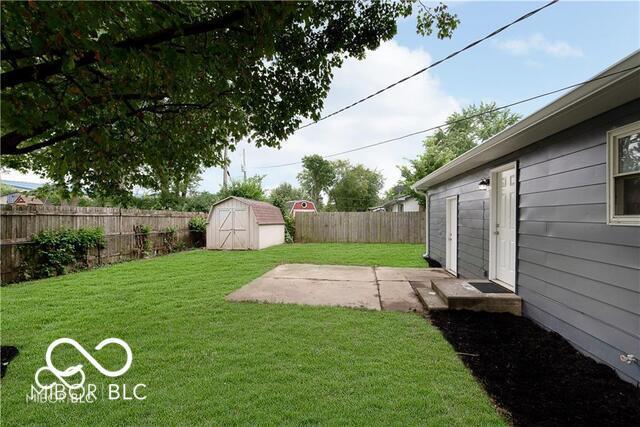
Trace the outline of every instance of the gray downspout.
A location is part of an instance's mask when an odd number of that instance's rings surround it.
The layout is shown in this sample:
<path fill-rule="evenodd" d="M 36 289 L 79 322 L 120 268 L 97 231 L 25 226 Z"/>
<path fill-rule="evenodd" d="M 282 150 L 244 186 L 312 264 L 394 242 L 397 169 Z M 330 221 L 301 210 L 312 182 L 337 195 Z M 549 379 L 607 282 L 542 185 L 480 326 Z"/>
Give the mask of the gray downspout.
<path fill-rule="evenodd" d="M 426 216 L 425 223 L 426 221 L 425 228 L 425 238 L 426 250 L 423 256 L 425 259 L 429 254 L 429 217 L 430 213 L 429 198 L 427 193 L 414 188 L 415 192 L 425 197 L 425 218 Z"/>

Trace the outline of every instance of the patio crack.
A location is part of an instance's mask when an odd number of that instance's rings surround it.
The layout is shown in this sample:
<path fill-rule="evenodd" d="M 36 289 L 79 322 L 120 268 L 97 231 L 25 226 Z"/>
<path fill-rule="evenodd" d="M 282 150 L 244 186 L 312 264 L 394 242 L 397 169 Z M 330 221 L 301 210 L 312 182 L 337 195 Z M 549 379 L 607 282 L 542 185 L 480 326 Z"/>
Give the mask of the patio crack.
<path fill-rule="evenodd" d="M 377 294 L 380 307 L 381 312 L 383 309 L 381 295 L 380 288 L 380 284 L 378 278 L 377 271 L 377 267 L 375 266 L 373 266 L 373 270 L 374 274 L 375 282 L 377 290 Z"/>
<path fill-rule="evenodd" d="M 280 276 L 266 276 L 265 278 L 269 279 L 286 280 L 307 280 L 321 282 L 325 281 L 328 282 L 342 282 L 346 279 L 330 279 L 310 277 L 302 277 Z M 366 284 L 373 282 L 370 280 L 346 280 L 351 282 L 364 283 L 368 283 Z M 375 278 L 375 272 L 374 274 L 374 280 L 377 284 L 377 278 Z"/>

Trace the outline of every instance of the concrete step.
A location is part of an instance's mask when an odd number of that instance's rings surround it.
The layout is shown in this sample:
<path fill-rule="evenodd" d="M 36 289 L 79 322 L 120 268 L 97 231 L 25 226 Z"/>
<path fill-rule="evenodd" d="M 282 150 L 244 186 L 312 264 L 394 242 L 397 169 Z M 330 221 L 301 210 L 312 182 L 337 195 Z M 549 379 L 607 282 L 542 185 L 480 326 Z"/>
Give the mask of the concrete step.
<path fill-rule="evenodd" d="M 448 308 L 439 296 L 435 293 L 431 287 L 431 283 L 430 279 L 425 281 L 411 281 L 409 282 L 418 299 L 423 306 L 426 311 L 439 310 L 445 310 Z"/>
<path fill-rule="evenodd" d="M 449 309 L 464 309 L 477 311 L 496 312 L 506 312 L 521 316 L 522 305 L 521 298 L 517 295 L 511 292 L 507 293 L 484 293 L 478 290 L 469 284 L 469 280 L 453 278 L 451 279 L 437 279 L 431 280 L 431 287 Z"/>
<path fill-rule="evenodd" d="M 449 308 L 446 304 L 435 292 L 430 289 L 426 288 L 416 288 L 415 291 L 418 298 L 425 308 L 425 310 L 430 311 L 446 310 Z"/>

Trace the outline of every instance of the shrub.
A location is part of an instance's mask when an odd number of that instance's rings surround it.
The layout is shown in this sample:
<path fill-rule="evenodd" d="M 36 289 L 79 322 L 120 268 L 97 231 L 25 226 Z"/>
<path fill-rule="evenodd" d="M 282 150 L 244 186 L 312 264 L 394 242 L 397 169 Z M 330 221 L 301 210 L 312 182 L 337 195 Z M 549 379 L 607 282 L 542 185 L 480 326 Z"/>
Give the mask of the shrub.
<path fill-rule="evenodd" d="M 54 230 L 43 230 L 32 237 L 32 245 L 28 248 L 22 270 L 25 279 L 30 279 L 48 277 L 55 275 L 65 274 L 68 269 L 80 269 L 88 267 L 88 255 L 90 249 L 102 249 L 105 245 L 104 231 L 100 228 L 82 228 L 75 230 L 66 229 Z"/>
<path fill-rule="evenodd" d="M 191 218 L 188 225 L 189 229 L 192 233 L 193 246 L 197 247 L 201 247 L 205 246 L 205 238 L 206 234 L 207 222 L 206 218 L 201 216 L 197 216 Z"/>
<path fill-rule="evenodd" d="M 295 221 L 294 217 L 288 214 L 284 214 L 286 215 L 283 215 L 285 223 L 285 243 L 292 243 L 294 242 L 295 232 Z"/>
<path fill-rule="evenodd" d="M 200 232 L 202 233 L 206 232 L 206 220 L 204 217 L 200 216 L 195 216 L 190 219 L 188 224 L 189 230 L 196 232 Z"/>

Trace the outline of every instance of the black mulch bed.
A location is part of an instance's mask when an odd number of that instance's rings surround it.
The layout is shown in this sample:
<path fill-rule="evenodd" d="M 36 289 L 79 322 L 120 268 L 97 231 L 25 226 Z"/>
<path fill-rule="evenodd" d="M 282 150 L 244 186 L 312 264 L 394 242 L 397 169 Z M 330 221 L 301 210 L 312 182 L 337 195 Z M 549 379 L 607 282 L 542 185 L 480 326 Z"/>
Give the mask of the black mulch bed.
<path fill-rule="evenodd" d="M 640 426 L 640 389 L 620 379 L 612 369 L 581 354 L 558 334 L 544 330 L 528 319 L 507 314 L 473 312 L 469 311 L 444 311 L 431 313 L 430 317 L 433 324 L 438 327 L 457 352 L 468 367 L 500 408 L 505 411 L 513 424 L 519 426 L 600 425 Z"/>

